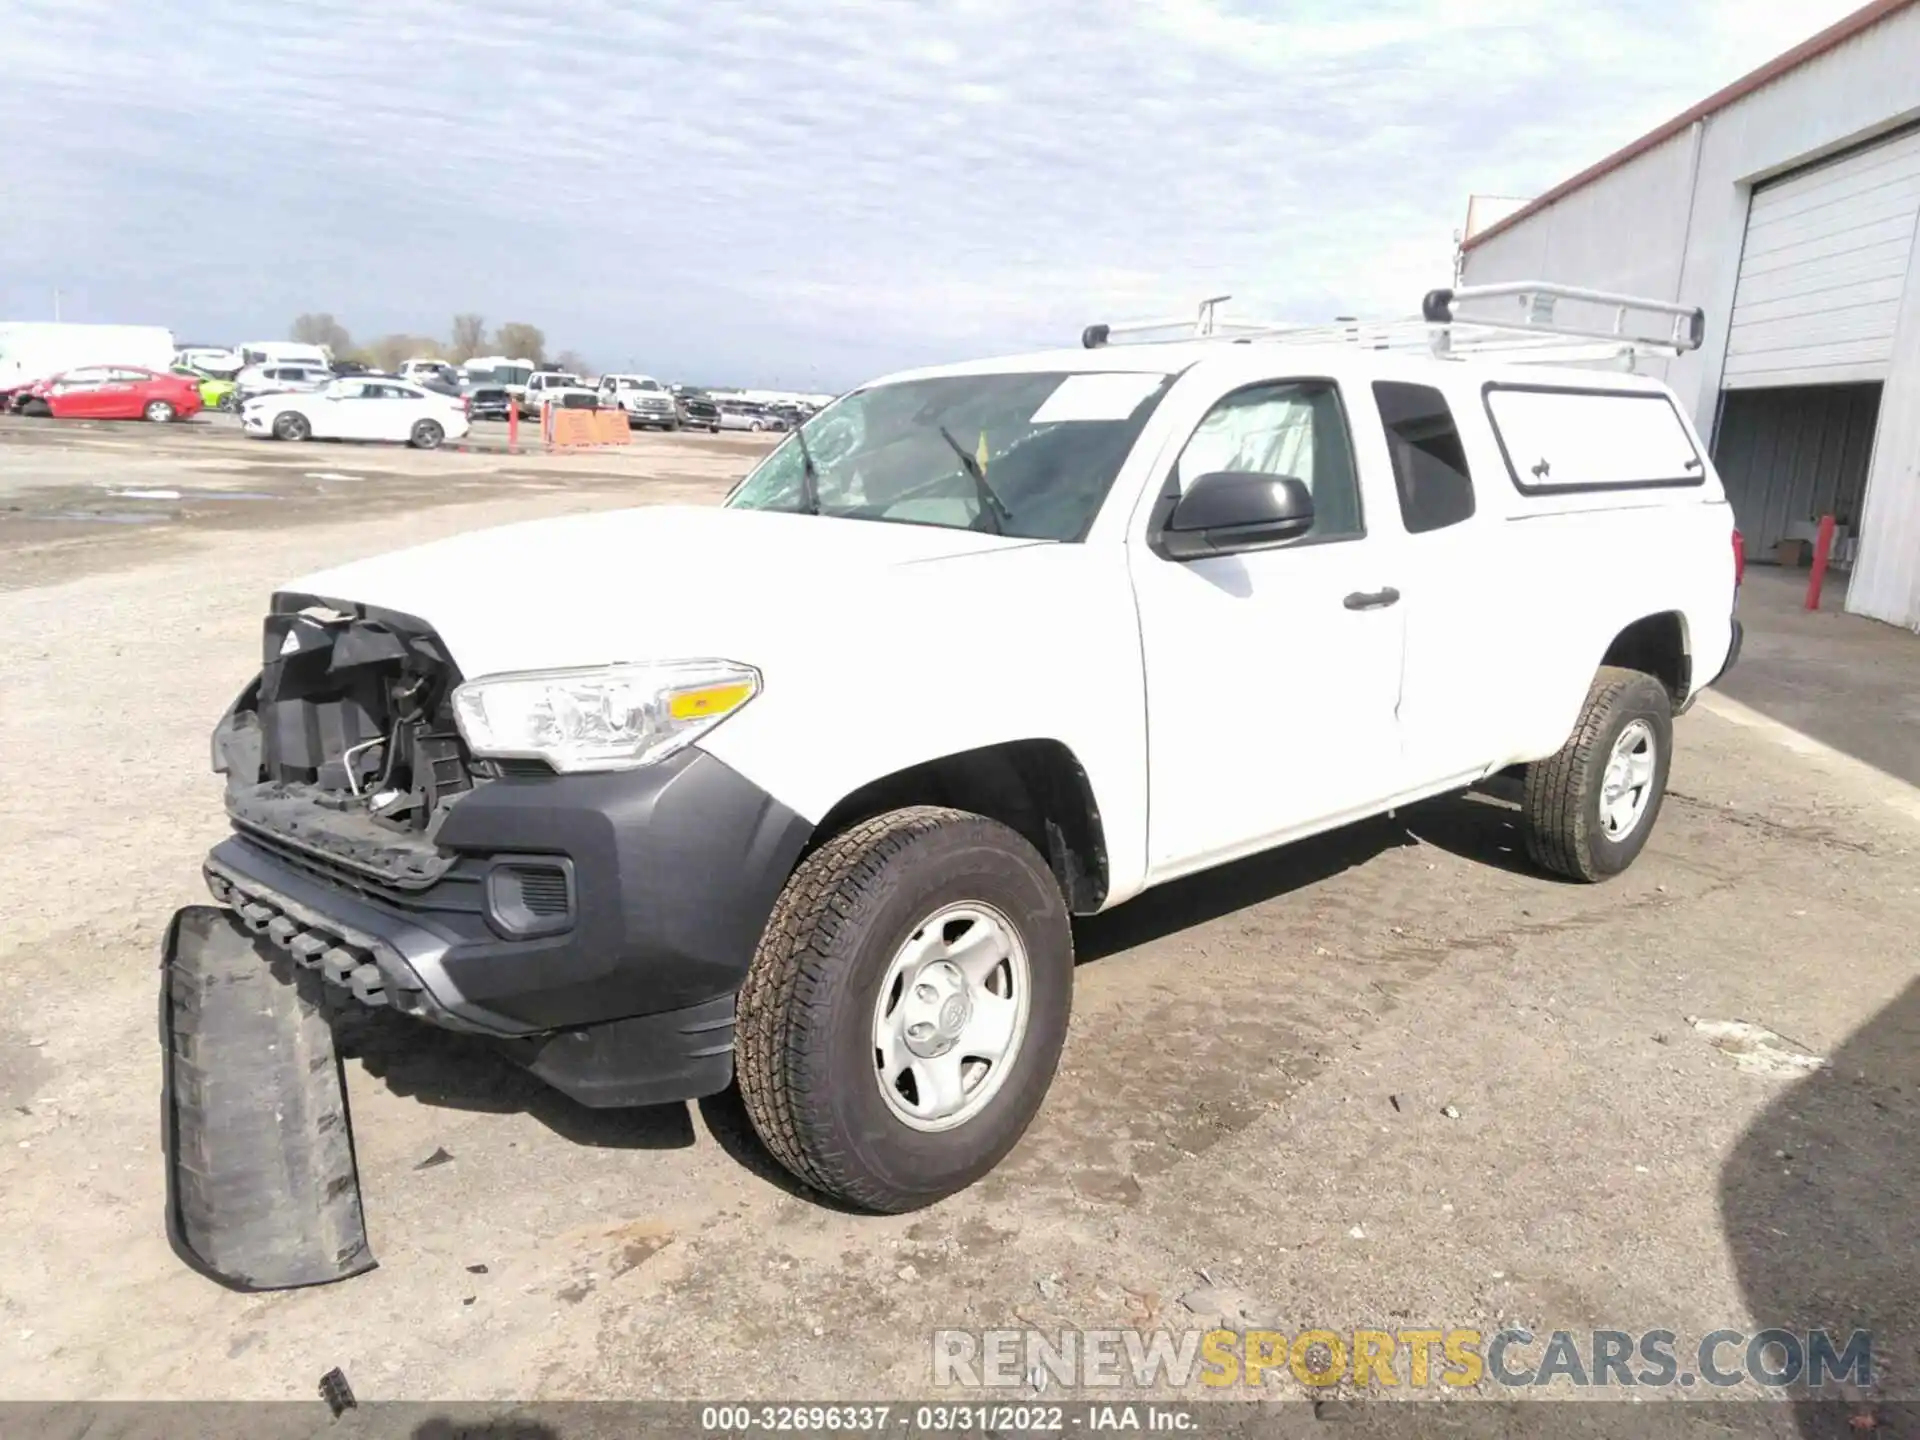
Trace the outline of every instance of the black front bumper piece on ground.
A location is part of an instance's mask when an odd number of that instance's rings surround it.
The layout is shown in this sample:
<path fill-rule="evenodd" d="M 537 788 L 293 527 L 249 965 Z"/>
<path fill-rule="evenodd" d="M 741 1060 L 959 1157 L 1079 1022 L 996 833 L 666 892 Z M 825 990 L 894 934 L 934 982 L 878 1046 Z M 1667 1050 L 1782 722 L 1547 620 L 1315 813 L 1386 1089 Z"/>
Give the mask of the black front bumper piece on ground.
<path fill-rule="evenodd" d="M 177 911 L 166 937 L 161 974 L 163 1137 L 167 1167 L 167 1233 L 176 1252 L 196 1270 L 236 1290 L 272 1290 L 328 1283 L 369 1271 L 376 1264 L 367 1243 L 345 1088 L 331 1028 L 311 990 L 225 910 L 203 905 Z"/>
<path fill-rule="evenodd" d="M 601 1107 L 663 1103 L 716 1093 L 732 1081 L 732 1005 L 767 918 L 812 829 L 803 819 L 710 755 L 690 748 L 657 764 L 625 772 L 505 777 L 477 786 L 449 809 L 434 841 L 449 863 L 430 883 L 403 888 L 242 820 L 205 862 L 209 887 L 247 926 L 361 1001 L 492 1039 L 507 1056 L 581 1103 Z"/>

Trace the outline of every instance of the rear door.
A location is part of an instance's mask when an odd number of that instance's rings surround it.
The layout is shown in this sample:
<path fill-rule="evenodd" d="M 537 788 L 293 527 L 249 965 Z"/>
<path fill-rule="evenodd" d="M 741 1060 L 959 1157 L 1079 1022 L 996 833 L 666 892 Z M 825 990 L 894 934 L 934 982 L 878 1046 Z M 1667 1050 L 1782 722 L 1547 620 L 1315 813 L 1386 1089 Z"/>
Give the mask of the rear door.
<path fill-rule="evenodd" d="M 1395 523 L 1402 533 L 1398 571 L 1404 596 L 1406 647 L 1399 727 L 1405 788 L 1415 789 L 1480 775 L 1507 739 L 1507 691 L 1516 681 L 1515 650 L 1502 639 L 1516 598 L 1494 548 L 1502 533 L 1500 516 L 1481 514 L 1474 471 L 1447 395 L 1436 386 L 1399 380 L 1377 380 L 1354 400 L 1363 443 L 1383 446 L 1394 481 Z"/>

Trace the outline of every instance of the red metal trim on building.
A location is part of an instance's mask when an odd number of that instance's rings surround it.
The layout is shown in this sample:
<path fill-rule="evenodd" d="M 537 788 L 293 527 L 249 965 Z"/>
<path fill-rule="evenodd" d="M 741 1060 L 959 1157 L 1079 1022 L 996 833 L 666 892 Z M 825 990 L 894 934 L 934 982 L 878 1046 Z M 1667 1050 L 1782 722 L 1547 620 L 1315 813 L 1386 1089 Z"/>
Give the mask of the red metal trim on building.
<path fill-rule="evenodd" d="M 1522 208 L 1462 242 L 1462 250 L 1470 250 L 1681 133 L 1695 123 L 1705 119 L 1838 46 L 1890 16 L 1912 6 L 1920 0 L 1876 0 L 1707 98 L 1681 115 L 1557 185 Z"/>

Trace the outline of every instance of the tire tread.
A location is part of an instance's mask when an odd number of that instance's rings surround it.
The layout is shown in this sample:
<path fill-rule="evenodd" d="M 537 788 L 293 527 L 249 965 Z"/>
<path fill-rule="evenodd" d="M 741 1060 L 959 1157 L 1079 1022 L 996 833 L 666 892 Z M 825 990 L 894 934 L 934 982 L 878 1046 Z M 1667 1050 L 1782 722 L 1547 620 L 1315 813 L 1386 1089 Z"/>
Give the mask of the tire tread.
<path fill-rule="evenodd" d="M 1618 704 L 1632 688 L 1659 683 L 1642 671 L 1603 665 L 1596 673 L 1576 726 L 1558 753 L 1527 766 L 1523 801 L 1524 835 L 1528 855 L 1537 865 L 1567 878 L 1590 883 L 1605 879 L 1607 874 L 1595 865 L 1588 803 L 1603 774 L 1604 765 L 1596 762 L 1596 753 L 1612 724 Z"/>
<path fill-rule="evenodd" d="M 808 1011 L 822 1014 L 830 1003 L 833 976 L 843 963 L 842 935 L 853 927 L 863 899 L 879 895 L 895 859 L 923 837 L 959 823 L 992 828 L 1025 846 L 1015 833 L 972 813 L 938 806 L 913 806 L 862 821 L 826 842 L 798 865 L 775 904 L 736 1002 L 736 1067 L 741 1096 L 753 1126 L 773 1157 L 809 1186 L 874 1211 L 896 1210 L 899 1197 L 872 1182 L 835 1142 L 828 1128 L 807 1119 L 824 1113 L 824 1104 L 806 1091 L 801 1061 L 804 1038 L 819 1027 L 807 1022 Z"/>

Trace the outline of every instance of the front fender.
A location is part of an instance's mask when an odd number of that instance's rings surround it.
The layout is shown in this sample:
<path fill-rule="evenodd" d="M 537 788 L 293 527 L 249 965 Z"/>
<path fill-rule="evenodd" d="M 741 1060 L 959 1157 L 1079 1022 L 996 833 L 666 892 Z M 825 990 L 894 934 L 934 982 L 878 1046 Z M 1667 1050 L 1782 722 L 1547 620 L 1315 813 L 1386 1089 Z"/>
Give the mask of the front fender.
<path fill-rule="evenodd" d="M 1109 863 L 1108 905 L 1135 894 L 1145 879 L 1146 733 L 1144 676 L 1134 598 L 1120 550 L 1062 544 L 908 568 L 860 617 L 824 616 L 810 631 L 787 630 L 783 653 L 755 659 L 765 679 L 763 694 L 700 741 L 702 747 L 815 825 L 846 796 L 878 779 L 952 754 L 1039 737 L 1058 740 L 1079 759 L 1103 822 Z"/>

